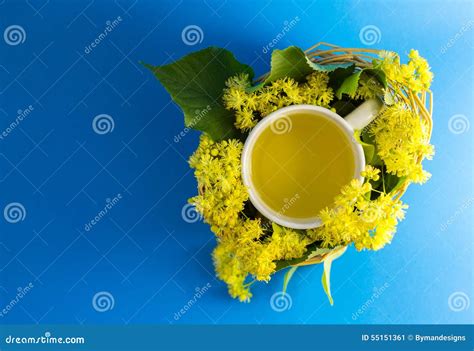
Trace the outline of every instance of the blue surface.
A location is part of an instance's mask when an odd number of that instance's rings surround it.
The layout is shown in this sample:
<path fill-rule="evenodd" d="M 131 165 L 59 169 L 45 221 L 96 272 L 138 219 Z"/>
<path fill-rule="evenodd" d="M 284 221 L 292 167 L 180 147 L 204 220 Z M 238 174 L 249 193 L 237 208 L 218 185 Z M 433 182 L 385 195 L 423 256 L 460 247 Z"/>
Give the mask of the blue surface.
<path fill-rule="evenodd" d="M 455 135 L 448 127 L 450 117 L 461 113 L 469 124 L 473 117 L 473 2 L 351 1 L 346 2 L 286 1 L 258 2 L 250 1 L 31 1 L 0 1 L 0 35 L 10 25 L 20 25 L 26 32 L 25 42 L 12 46 L 0 37 L 0 129 L 5 130 L 16 118 L 18 110 L 35 109 L 0 141 L 0 209 L 15 201 L 23 205 L 26 212 L 25 220 L 10 224 L 0 216 L 0 306 L 6 306 L 18 295 L 17 288 L 31 285 L 14 306 L 0 316 L 0 323 L 115 323 L 329 323 L 473 323 L 473 268 L 473 127 Z M 275 312 L 270 305 L 271 296 L 282 289 L 282 275 L 275 276 L 269 284 L 256 284 L 251 304 L 242 304 L 228 297 L 225 285 L 214 278 L 210 254 L 216 242 L 205 224 L 184 222 L 180 213 L 188 198 L 196 192 L 196 183 L 185 161 L 197 145 L 198 133 L 192 131 L 176 144 L 172 139 L 183 130 L 182 114 L 152 75 L 137 63 L 141 60 L 158 65 L 173 61 L 188 53 L 214 44 L 232 50 L 240 61 L 251 64 L 259 74 L 269 70 L 270 54 L 262 50 L 284 27 L 284 23 L 298 17 L 296 25 L 275 45 L 280 48 L 295 44 L 304 48 L 322 40 L 349 47 L 363 47 L 358 34 L 366 25 L 375 25 L 380 31 L 379 42 L 371 46 L 406 53 L 413 47 L 429 60 L 436 77 L 432 87 L 435 103 L 433 142 L 438 153 L 426 166 L 434 178 L 424 186 L 413 185 L 403 199 L 411 206 L 392 244 L 378 252 L 356 252 L 353 247 L 333 265 L 332 286 L 335 305 L 331 308 L 320 286 L 321 266 L 298 269 L 288 289 L 293 305 L 284 312 Z M 181 31 L 188 25 L 198 25 L 204 33 L 202 42 L 190 47 L 181 40 Z M 100 113 L 113 116 L 114 131 L 102 135 L 94 132 L 91 121 Z M 113 308 L 103 312 L 93 307 L 93 297 L 103 290 L 113 296 Z M 88 232 L 85 227 L 117 193 L 123 198 Z M 88 54 L 84 49 L 118 16 L 123 20 Z M 206 284 L 210 285 L 184 314 L 174 317 Z"/>

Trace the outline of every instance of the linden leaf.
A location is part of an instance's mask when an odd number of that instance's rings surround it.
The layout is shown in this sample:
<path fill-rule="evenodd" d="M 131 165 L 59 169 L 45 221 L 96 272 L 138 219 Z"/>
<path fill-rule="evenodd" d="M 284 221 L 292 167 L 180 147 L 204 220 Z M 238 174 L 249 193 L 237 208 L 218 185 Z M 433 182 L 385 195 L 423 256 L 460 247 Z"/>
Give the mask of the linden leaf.
<path fill-rule="evenodd" d="M 283 228 L 274 222 L 272 222 L 272 229 L 274 233 L 278 233 L 279 234 L 283 232 Z"/>
<path fill-rule="evenodd" d="M 367 155 L 366 158 L 366 163 L 375 166 L 382 166 L 383 164 L 382 160 L 381 159 L 378 154 L 378 151 L 374 136 L 369 130 L 369 128 L 364 128 L 359 135 L 360 140 L 363 147 L 365 146 L 363 145 L 372 145 L 374 149 L 373 154 L 371 152 L 369 146 L 366 146 L 369 157 L 371 153 L 372 155 L 372 159 L 371 157 L 370 161 L 367 161 Z M 364 150 L 364 154 L 366 152 L 365 148 Z"/>
<path fill-rule="evenodd" d="M 312 61 L 306 56 L 306 58 L 308 65 L 314 69 L 314 70 L 324 72 L 331 72 L 340 69 L 345 69 L 349 68 L 354 65 L 353 63 L 349 62 L 345 63 L 331 64 L 324 64 L 324 65 L 316 63 Z"/>
<path fill-rule="evenodd" d="M 362 147 L 364 152 L 365 160 L 366 164 L 370 164 L 373 160 L 375 153 L 375 145 L 367 143 L 361 140 L 361 132 L 362 131 L 358 130 L 354 133 L 354 136 L 357 141 Z"/>
<path fill-rule="evenodd" d="M 325 260 L 324 264 L 324 268 L 322 278 L 322 282 L 323 288 L 328 298 L 331 305 L 332 307 L 333 303 L 333 300 L 330 289 L 330 276 L 331 262 L 328 263 L 327 264 Z"/>
<path fill-rule="evenodd" d="M 285 293 L 286 293 L 287 288 L 290 280 L 297 269 L 299 267 L 295 266 L 292 266 L 285 274 L 284 279 L 282 292 Z"/>
<path fill-rule="evenodd" d="M 324 255 L 332 251 L 334 249 L 324 248 L 318 248 L 314 250 L 310 252 L 310 253 L 307 257 L 307 259 L 310 259 L 315 257 L 318 256 Z"/>
<path fill-rule="evenodd" d="M 294 45 L 283 50 L 276 49 L 272 52 L 271 65 L 271 72 L 264 82 L 265 84 L 282 78 L 289 77 L 299 81 L 304 78 L 314 70 L 309 65 L 306 56 L 302 50 Z"/>
<path fill-rule="evenodd" d="M 222 102 L 223 91 L 227 79 L 240 73 L 248 73 L 250 82 L 253 77 L 253 72 L 252 68 L 237 61 L 230 51 L 215 47 L 211 47 L 190 54 L 170 64 L 162 66 L 154 66 L 145 64 L 155 75 L 184 113 L 186 126 L 205 132 L 215 141 L 231 138 L 240 138 L 241 134 L 234 125 L 235 117 L 233 112 L 225 109 Z M 204 110 L 208 111 L 204 115 L 198 112 Z"/>
<path fill-rule="evenodd" d="M 382 69 L 378 68 L 366 68 L 368 69 L 364 69 L 363 72 L 371 77 L 375 78 L 381 85 L 382 83 L 383 88 L 387 88 L 387 84 L 386 75 L 384 71 Z"/>
<path fill-rule="evenodd" d="M 328 85 L 335 90 L 341 85 L 344 80 L 354 73 L 355 68 L 355 64 L 351 64 L 347 67 L 340 67 L 336 69 L 329 74 L 329 81 Z"/>
<path fill-rule="evenodd" d="M 328 72 L 336 70 L 338 68 L 344 68 L 349 67 L 351 63 L 334 64 L 322 65 L 312 62 L 301 49 L 295 46 L 291 46 L 283 50 L 276 49 L 272 52 L 271 65 L 271 72 L 266 78 L 263 83 L 266 84 L 279 79 L 287 77 L 300 81 L 304 79 L 308 75 L 315 71 L 321 71 Z"/>
<path fill-rule="evenodd" d="M 356 92 L 358 85 L 359 79 L 362 72 L 362 69 L 346 78 L 338 89 L 336 93 L 337 98 L 340 99 L 342 98 L 342 94 L 346 94 L 350 96 L 353 96 Z"/>
<path fill-rule="evenodd" d="M 328 298 L 331 305 L 333 305 L 333 299 L 331 294 L 330 283 L 330 275 L 332 262 L 338 258 L 346 251 L 347 247 L 344 247 L 343 249 L 335 251 L 332 253 L 328 254 L 324 261 L 324 268 L 322 278 L 322 282 L 323 288 Z"/>
<path fill-rule="evenodd" d="M 401 186 L 405 183 L 407 176 L 399 177 L 396 175 L 385 172 L 383 176 L 383 180 L 385 188 L 386 193 L 390 193 L 399 190 Z"/>
<path fill-rule="evenodd" d="M 387 87 L 386 77 L 384 72 L 378 68 L 365 68 L 367 69 L 362 69 L 352 74 L 346 78 L 336 92 L 337 99 L 341 99 L 343 94 L 346 94 L 350 96 L 354 96 L 358 87 L 359 81 L 362 74 L 368 75 L 369 79 L 373 78 L 385 88 Z"/>
<path fill-rule="evenodd" d="M 275 271 L 278 271 L 288 267 L 291 266 L 295 265 L 302 262 L 306 260 L 311 253 L 318 250 L 318 245 L 321 243 L 315 242 L 307 246 L 307 250 L 305 254 L 301 257 L 292 259 L 275 261 L 276 265 L 276 267 Z M 273 227 L 273 229 L 277 228 L 277 230 L 281 230 L 281 227 L 280 227 L 274 223 L 272 223 Z"/>

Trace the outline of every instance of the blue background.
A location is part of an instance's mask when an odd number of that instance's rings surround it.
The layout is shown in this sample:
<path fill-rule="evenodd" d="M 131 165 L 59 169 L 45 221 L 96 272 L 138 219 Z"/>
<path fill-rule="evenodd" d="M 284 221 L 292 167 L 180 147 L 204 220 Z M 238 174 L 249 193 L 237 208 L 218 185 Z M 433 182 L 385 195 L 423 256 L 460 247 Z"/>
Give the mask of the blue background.
<path fill-rule="evenodd" d="M 0 1 L 0 35 L 10 24 L 24 27 L 26 42 L 12 47 L 0 36 L 0 129 L 5 130 L 15 119 L 18 111 L 32 105 L 35 110 L 0 142 L 0 210 L 12 202 L 20 202 L 26 210 L 25 220 L 12 224 L 0 217 L 0 307 L 6 306 L 17 294 L 17 288 L 33 283 L 34 287 L 1 319 L 0 323 L 218 323 L 473 323 L 473 269 L 473 162 L 472 127 L 456 135 L 448 127 L 450 117 L 461 114 L 469 124 L 473 117 L 473 2 L 351 1 L 157 1 Z M 269 284 L 256 284 L 251 304 L 243 304 L 228 297 L 224 283 L 215 279 L 210 255 L 216 240 L 203 222 L 187 223 L 180 214 L 187 199 L 196 193 L 196 183 L 186 161 L 197 144 L 199 133 L 192 131 L 177 143 L 172 139 L 183 130 L 183 115 L 152 75 L 137 63 L 141 60 L 157 65 L 169 63 L 190 52 L 215 44 L 233 51 L 239 60 L 253 66 L 258 75 L 269 70 L 270 54 L 262 50 L 283 28 L 285 22 L 298 18 L 297 24 L 276 44 L 280 48 L 295 45 L 306 48 L 321 40 L 348 47 L 365 47 L 358 35 L 366 25 L 375 25 L 380 31 L 379 41 L 370 47 L 390 49 L 404 54 L 416 47 L 429 61 L 436 76 L 432 87 L 435 97 L 433 142 L 438 150 L 434 160 L 425 163 L 433 178 L 425 186 L 412 185 L 403 199 L 411 206 L 391 245 L 378 252 L 357 252 L 353 247 L 333 265 L 332 286 L 335 305 L 331 308 L 320 285 L 321 265 L 298 269 L 288 289 L 293 305 L 284 312 L 275 312 L 270 305 L 271 296 L 282 289 L 282 274 L 276 275 Z M 102 113 L 114 117 L 113 132 L 99 136 L 92 128 L 93 118 Z M 94 295 L 102 290 L 112 294 L 115 307 L 101 313 L 91 306 Z M 192 46 L 183 43 L 180 32 L 188 25 L 198 25 L 203 31 L 202 42 Z M 123 198 L 88 232 L 83 227 L 119 192 Z M 87 55 L 83 50 L 119 15 L 123 21 Z M 212 286 L 178 321 L 173 317 L 195 295 L 195 287 Z M 461 311 L 453 311 L 447 300 L 461 293 L 464 305 Z M 365 305 L 363 314 L 354 314 Z"/>

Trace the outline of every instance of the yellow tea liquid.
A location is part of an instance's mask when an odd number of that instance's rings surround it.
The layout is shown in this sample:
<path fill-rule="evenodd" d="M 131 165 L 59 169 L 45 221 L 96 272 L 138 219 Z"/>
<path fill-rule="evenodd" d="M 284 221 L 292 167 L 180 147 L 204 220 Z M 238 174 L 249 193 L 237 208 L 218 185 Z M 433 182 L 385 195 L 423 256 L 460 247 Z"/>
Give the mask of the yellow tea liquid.
<path fill-rule="evenodd" d="M 292 218 L 307 218 L 316 217 L 321 209 L 327 206 L 332 206 L 335 196 L 339 194 L 342 187 L 350 182 L 354 178 L 355 166 L 354 154 L 347 136 L 336 123 L 323 116 L 312 114 L 297 113 L 283 116 L 260 134 L 255 143 L 251 160 L 251 176 L 252 182 L 261 199 L 269 207 L 279 213 Z"/>

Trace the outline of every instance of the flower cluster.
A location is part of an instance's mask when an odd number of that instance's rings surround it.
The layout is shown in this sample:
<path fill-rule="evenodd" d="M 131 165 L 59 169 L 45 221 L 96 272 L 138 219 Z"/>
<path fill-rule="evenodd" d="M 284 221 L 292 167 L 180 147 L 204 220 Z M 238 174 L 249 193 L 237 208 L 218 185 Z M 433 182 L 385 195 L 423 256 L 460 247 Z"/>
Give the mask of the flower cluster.
<path fill-rule="evenodd" d="M 191 167 L 195 169 L 195 176 L 198 182 L 199 195 L 190 200 L 211 226 L 211 228 L 217 235 L 221 235 L 226 229 L 232 229 L 238 222 L 238 215 L 244 208 L 244 204 L 248 198 L 248 193 L 242 182 L 240 173 L 241 167 L 240 159 L 243 145 L 240 141 L 234 140 L 223 141 L 218 144 L 205 135 L 202 135 L 198 149 L 190 158 L 189 163 Z"/>
<path fill-rule="evenodd" d="M 363 173 L 366 178 L 364 182 L 354 179 L 342 189 L 341 194 L 336 197 L 334 207 L 322 210 L 320 214 L 323 226 L 308 231 L 314 233 L 314 237 L 321 242 L 322 247 L 332 248 L 341 245 L 347 245 L 353 243 L 358 250 L 366 249 L 373 250 L 378 250 L 390 242 L 395 232 L 398 221 L 404 218 L 404 210 L 407 206 L 400 201 L 387 194 L 380 192 L 375 200 L 370 200 L 370 195 L 373 190 L 370 181 L 375 181 L 379 179 L 379 170 L 368 165 Z"/>
<path fill-rule="evenodd" d="M 224 91 L 223 101 L 226 108 L 230 110 L 234 110 L 236 117 L 235 126 L 242 130 L 247 131 L 253 128 L 257 123 L 259 118 L 263 117 L 280 108 L 295 104 L 309 104 L 328 107 L 334 96 L 332 88 L 328 87 L 329 77 L 325 72 L 314 72 L 307 77 L 305 82 L 299 83 L 291 78 L 284 78 L 276 80 L 256 91 L 249 93 L 250 83 L 248 75 L 244 74 L 232 77 L 226 83 L 227 88 Z"/>
<path fill-rule="evenodd" d="M 354 94 L 350 94 L 350 98 L 356 100 L 367 100 L 379 96 L 383 96 L 383 89 L 381 85 L 378 80 L 374 77 L 370 76 L 363 71 L 359 80 L 357 88 Z"/>
<path fill-rule="evenodd" d="M 427 127 L 419 116 L 414 111 L 407 109 L 401 102 L 384 109 L 371 126 L 370 131 L 374 136 L 379 156 L 383 161 L 387 169 L 387 172 L 417 183 L 422 183 L 429 179 L 430 174 L 423 169 L 420 161 L 426 158 L 430 160 L 434 152 L 434 148 L 429 142 L 429 137 L 427 131 Z"/>
<path fill-rule="evenodd" d="M 322 211 L 320 216 L 323 221 L 323 227 L 310 230 L 295 230 L 279 226 L 272 222 L 271 228 L 263 224 L 261 216 L 251 218 L 245 214 L 245 205 L 248 199 L 248 195 L 240 177 L 240 157 L 243 145 L 240 141 L 230 140 L 216 143 L 203 134 L 198 148 L 190 159 L 190 164 L 195 170 L 195 175 L 198 181 L 199 195 L 190 199 L 217 237 L 217 245 L 213 253 L 214 263 L 218 277 L 227 283 L 230 296 L 247 302 L 251 296 L 250 287 L 251 283 L 247 282 L 249 275 L 258 281 L 268 281 L 276 269 L 276 261 L 303 257 L 308 245 L 316 241 L 321 241 L 321 247 L 331 248 L 354 243 L 357 250 L 366 249 L 378 250 L 390 241 L 395 231 L 398 220 L 402 219 L 405 206 L 399 201 L 383 193 L 375 200 L 369 200 L 372 188 L 369 182 L 379 180 L 379 169 L 368 166 L 362 175 L 367 178 L 365 184 L 355 180 L 343 188 L 341 193 L 335 200 L 335 206 Z"/>
<path fill-rule="evenodd" d="M 386 74 L 388 79 L 407 87 L 411 90 L 416 93 L 428 90 L 432 81 L 433 76 L 428 63 L 424 58 L 419 55 L 418 51 L 412 49 L 408 55 L 409 59 L 408 64 L 400 64 L 400 59 L 397 53 L 386 51 L 382 51 L 380 55 L 381 61 L 381 67 Z"/>
<path fill-rule="evenodd" d="M 367 178 L 365 183 L 354 180 L 342 189 L 341 193 L 335 200 L 335 208 L 326 208 L 320 215 L 324 226 L 310 230 L 295 230 L 272 224 L 271 229 L 264 225 L 261 217 L 249 218 L 244 209 L 248 196 L 240 177 L 240 155 L 243 143 L 235 140 L 216 143 L 203 134 L 198 149 L 191 157 L 190 164 L 194 168 L 199 188 L 200 194 L 190 200 L 197 208 L 216 235 L 218 243 L 213 253 L 213 257 L 218 277 L 227 283 L 230 295 L 243 301 L 247 301 L 251 298 L 250 285 L 247 278 L 251 276 L 258 281 L 268 281 L 276 268 L 276 261 L 303 257 L 308 245 L 316 241 L 321 241 L 321 247 L 329 248 L 354 243 L 358 250 L 366 249 L 377 250 L 389 243 L 395 231 L 398 220 L 402 219 L 405 206 L 399 201 L 383 193 L 375 200 L 369 200 L 372 188 L 369 182 L 379 180 L 379 169 L 368 166 L 362 175 Z"/>
<path fill-rule="evenodd" d="M 282 227 L 265 219 L 252 206 L 241 178 L 241 156 L 243 144 L 240 140 L 213 141 L 205 134 L 201 136 L 199 146 L 189 161 L 198 182 L 199 194 L 189 200 L 203 216 L 216 236 L 217 242 L 213 255 L 217 276 L 227 284 L 230 296 L 247 302 L 251 297 L 250 286 L 255 281 L 268 281 L 277 268 L 277 261 L 308 257 L 308 245 L 331 249 L 352 244 L 359 250 L 378 250 L 391 241 L 399 221 L 403 219 L 406 206 L 394 195 L 394 191 L 385 191 L 385 178 L 388 174 L 397 176 L 404 181 L 422 183 L 431 176 L 421 167 L 421 160 L 433 156 L 433 146 L 429 144 L 429 128 L 418 114 L 407 106 L 402 99 L 393 104 L 386 107 L 368 129 L 378 155 L 376 166 L 367 165 L 362 174 L 364 181 L 355 179 L 342 188 L 333 205 L 322 210 L 319 215 L 323 224 L 317 228 L 306 230 L 298 230 Z M 223 97 L 224 107 L 235 112 L 235 126 L 245 132 L 249 131 L 264 117 L 280 108 L 295 104 L 310 104 L 330 108 L 334 98 L 334 91 L 329 85 L 329 75 L 324 72 L 313 72 L 302 83 L 290 78 L 282 78 L 253 90 L 248 75 L 242 74 L 227 79 Z M 385 72 L 391 88 L 397 94 L 422 92 L 428 89 L 432 79 L 428 63 L 413 49 L 409 55 L 409 63 L 401 65 L 396 53 L 382 52 L 380 60 L 373 63 Z M 377 80 L 362 71 L 356 92 L 349 97 L 354 100 L 364 100 L 384 94 L 383 87 Z"/>
<path fill-rule="evenodd" d="M 218 244 L 213 253 L 213 257 L 218 277 L 228 284 L 230 295 L 243 301 L 248 301 L 251 296 L 249 285 L 246 280 L 249 275 L 260 281 L 268 281 L 271 274 L 275 272 L 277 260 L 297 258 L 302 256 L 306 250 L 306 246 L 315 240 L 305 232 L 288 229 L 273 224 L 272 230 L 266 230 L 261 218 L 248 218 L 245 213 L 244 208 L 248 195 L 240 176 L 240 158 L 243 144 L 235 139 L 216 143 L 203 134 L 198 148 L 190 159 L 190 164 L 195 170 L 195 175 L 198 181 L 199 195 L 190 199 L 217 237 Z"/>

